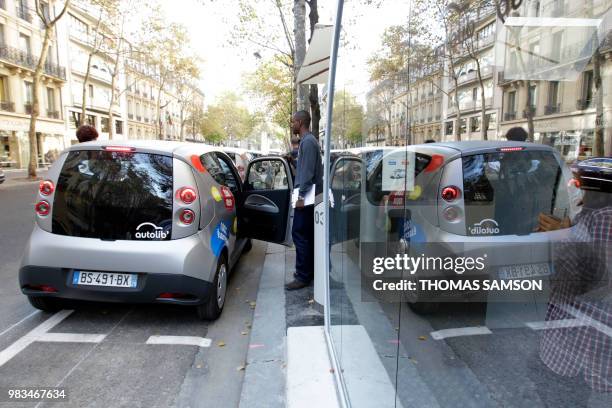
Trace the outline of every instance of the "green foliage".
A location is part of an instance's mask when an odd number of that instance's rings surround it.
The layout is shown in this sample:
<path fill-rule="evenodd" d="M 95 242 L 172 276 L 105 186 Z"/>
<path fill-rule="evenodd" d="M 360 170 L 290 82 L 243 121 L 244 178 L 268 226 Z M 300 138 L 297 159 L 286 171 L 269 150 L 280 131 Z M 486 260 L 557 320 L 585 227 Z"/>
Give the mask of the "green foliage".
<path fill-rule="evenodd" d="M 353 144 L 358 143 L 365 139 L 364 124 L 364 108 L 350 92 L 343 90 L 335 93 L 333 110 L 332 133 L 333 140 L 341 140 Z"/>
<path fill-rule="evenodd" d="M 227 139 L 239 140 L 249 136 L 253 131 L 258 120 L 258 115 L 253 115 L 245 107 L 241 105 L 241 99 L 234 93 L 228 92 L 219 97 L 215 104 L 209 106 L 204 115 L 200 126 L 202 134 L 208 142 L 217 143 Z"/>

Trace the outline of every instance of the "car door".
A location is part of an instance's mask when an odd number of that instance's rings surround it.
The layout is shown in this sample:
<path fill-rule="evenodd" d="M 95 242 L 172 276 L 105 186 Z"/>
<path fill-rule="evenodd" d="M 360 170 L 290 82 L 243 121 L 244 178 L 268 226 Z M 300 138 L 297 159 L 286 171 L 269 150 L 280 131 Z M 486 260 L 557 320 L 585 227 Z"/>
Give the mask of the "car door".
<path fill-rule="evenodd" d="M 259 240 L 290 246 L 292 242 L 291 235 L 291 222 L 293 214 L 291 203 L 291 197 L 293 189 L 293 184 L 289 166 L 285 159 L 278 157 L 263 157 L 254 160 L 247 166 L 243 188 L 238 203 L 238 214 L 240 235 Z"/>
<path fill-rule="evenodd" d="M 331 190 L 334 205 L 330 210 L 332 214 L 331 219 L 331 235 L 332 243 L 342 242 L 360 237 L 359 236 L 359 228 L 360 216 L 362 163 L 360 158 L 355 156 L 344 156 L 338 158 L 333 164 L 331 172 Z"/>

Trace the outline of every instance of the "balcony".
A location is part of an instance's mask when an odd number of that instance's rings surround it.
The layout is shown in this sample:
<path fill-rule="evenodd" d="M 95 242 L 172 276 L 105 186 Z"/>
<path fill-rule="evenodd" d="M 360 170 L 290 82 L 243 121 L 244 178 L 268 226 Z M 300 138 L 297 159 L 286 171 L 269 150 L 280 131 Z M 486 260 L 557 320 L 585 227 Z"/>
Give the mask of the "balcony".
<path fill-rule="evenodd" d="M 22 19 L 30 23 L 32 23 L 33 19 L 31 13 L 30 15 L 29 11 L 21 8 L 17 8 L 17 16 Z"/>
<path fill-rule="evenodd" d="M 562 104 L 557 104 L 553 105 L 546 105 L 545 108 L 545 115 L 550 115 L 560 113 L 561 105 Z"/>
<path fill-rule="evenodd" d="M 24 104 L 24 112 L 27 114 L 31 114 L 32 112 L 32 107 L 31 103 L 28 103 Z"/>
<path fill-rule="evenodd" d="M 136 120 L 139 121 L 143 120 L 142 119 L 142 117 L 140 116 L 136 116 Z"/>
<path fill-rule="evenodd" d="M 59 111 L 49 110 L 47 110 L 47 117 L 50 118 L 55 119 L 59 119 Z"/>
<path fill-rule="evenodd" d="M 530 114 L 532 117 L 536 115 L 536 107 L 534 104 L 523 111 L 523 118 L 527 119 Z"/>
<path fill-rule="evenodd" d="M 578 101 L 577 99 L 576 109 L 579 110 L 585 110 L 590 108 L 591 106 L 592 101 L 587 99 L 579 99 Z"/>
<path fill-rule="evenodd" d="M 33 71 L 35 70 L 38 62 L 37 58 L 27 52 L 4 44 L 0 44 L 0 59 L 17 66 L 26 68 Z M 51 76 L 64 80 L 66 79 L 66 72 L 65 68 L 48 61 L 44 65 L 44 73 Z"/>
<path fill-rule="evenodd" d="M 131 113 L 128 114 L 128 119 L 133 119 L 134 117 L 135 116 Z"/>
<path fill-rule="evenodd" d="M 15 112 L 15 107 L 14 102 L 5 101 L 1 101 L 3 102 L 0 102 L 0 110 L 2 111 L 11 112 Z"/>
<path fill-rule="evenodd" d="M 511 121 L 516 120 L 516 112 L 506 112 L 504 115 L 504 121 Z"/>

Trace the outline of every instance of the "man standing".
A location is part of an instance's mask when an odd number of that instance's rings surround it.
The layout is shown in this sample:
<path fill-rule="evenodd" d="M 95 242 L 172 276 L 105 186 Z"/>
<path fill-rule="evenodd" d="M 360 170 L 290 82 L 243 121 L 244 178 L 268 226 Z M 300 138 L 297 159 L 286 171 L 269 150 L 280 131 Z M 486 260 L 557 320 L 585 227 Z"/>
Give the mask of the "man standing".
<path fill-rule="evenodd" d="M 296 266 L 295 279 L 286 285 L 286 290 L 296 290 L 309 286 L 314 276 L 314 204 L 305 205 L 305 197 L 314 187 L 316 195 L 322 193 L 323 189 L 322 177 L 323 173 L 323 168 L 320 147 L 316 138 L 309 130 L 311 119 L 308 111 L 299 111 L 292 117 L 292 130 L 294 135 L 300 135 L 300 140 L 295 181 L 295 186 L 299 191 L 294 213 L 292 236 L 296 249 Z"/>

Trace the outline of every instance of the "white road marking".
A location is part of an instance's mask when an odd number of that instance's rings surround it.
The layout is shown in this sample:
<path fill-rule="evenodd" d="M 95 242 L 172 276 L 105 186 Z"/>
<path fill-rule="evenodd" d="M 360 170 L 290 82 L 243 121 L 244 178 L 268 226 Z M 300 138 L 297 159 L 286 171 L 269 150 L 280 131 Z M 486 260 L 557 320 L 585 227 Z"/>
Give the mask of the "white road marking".
<path fill-rule="evenodd" d="M 100 343 L 105 339 L 106 335 L 104 334 L 91 334 L 69 333 L 45 333 L 37 339 L 37 341 L 46 342 L 56 342 L 79 343 Z"/>
<path fill-rule="evenodd" d="M 36 310 L 25 317 L 16 323 L 12 325 L 0 333 L 0 337 L 7 333 L 27 320 L 37 314 L 42 313 L 38 310 Z"/>
<path fill-rule="evenodd" d="M 189 345 L 201 347 L 210 347 L 211 343 L 211 339 L 193 336 L 152 336 L 147 340 L 146 344 L 153 344 L 176 345 Z"/>
<path fill-rule="evenodd" d="M 492 334 L 491 330 L 484 326 L 478 326 L 476 327 L 468 327 L 447 329 L 436 331 L 430 333 L 431 337 L 435 340 L 441 340 L 447 338 L 464 336 Z"/>
<path fill-rule="evenodd" d="M 62 310 L 43 322 L 35 328 L 12 344 L 7 348 L 1 351 L 0 352 L 0 367 L 10 360 L 16 355 L 38 339 L 69 316 L 74 310 Z"/>
<path fill-rule="evenodd" d="M 578 327 L 587 325 L 586 323 L 578 319 L 559 319 L 561 320 L 541 321 L 529 322 L 525 323 L 527 327 L 531 328 L 533 330 L 539 330 L 554 329 L 565 328 Z"/>

